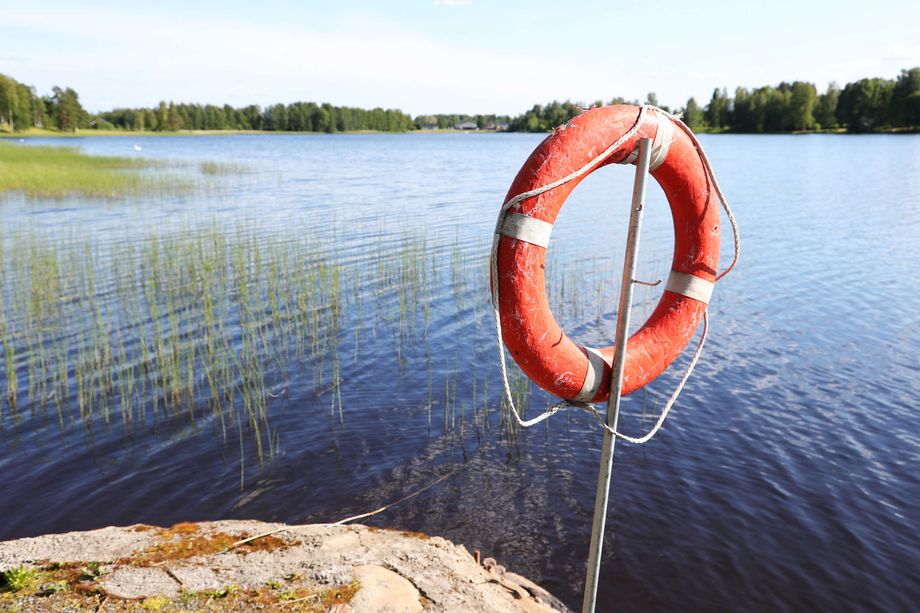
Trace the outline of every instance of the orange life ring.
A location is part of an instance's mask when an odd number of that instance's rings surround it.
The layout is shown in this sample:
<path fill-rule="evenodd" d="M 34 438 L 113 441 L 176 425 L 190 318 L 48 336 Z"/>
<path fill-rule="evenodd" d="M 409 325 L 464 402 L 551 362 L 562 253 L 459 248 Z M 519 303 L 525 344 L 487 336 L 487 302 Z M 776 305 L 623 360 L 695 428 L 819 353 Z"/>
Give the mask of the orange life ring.
<path fill-rule="evenodd" d="M 701 157 L 689 135 L 665 114 L 630 105 L 618 105 L 588 110 L 557 129 L 532 152 L 511 185 L 505 203 L 517 195 L 546 186 L 581 169 L 633 128 L 635 132 L 595 167 L 613 163 L 632 163 L 639 139 L 653 138 L 650 171 L 666 193 L 673 219 L 675 242 L 672 271 L 662 297 L 648 320 L 627 342 L 622 395 L 638 390 L 662 373 L 686 347 L 705 312 L 715 281 L 719 255 L 720 224 L 719 207 Z M 498 277 L 499 309 L 502 337 L 519 367 L 535 382 L 550 393 L 569 400 L 598 402 L 608 398 L 613 347 L 594 349 L 581 346 L 570 339 L 555 321 L 546 298 L 544 269 L 550 230 L 567 196 L 587 174 L 513 205 L 499 222 L 495 269 Z"/>

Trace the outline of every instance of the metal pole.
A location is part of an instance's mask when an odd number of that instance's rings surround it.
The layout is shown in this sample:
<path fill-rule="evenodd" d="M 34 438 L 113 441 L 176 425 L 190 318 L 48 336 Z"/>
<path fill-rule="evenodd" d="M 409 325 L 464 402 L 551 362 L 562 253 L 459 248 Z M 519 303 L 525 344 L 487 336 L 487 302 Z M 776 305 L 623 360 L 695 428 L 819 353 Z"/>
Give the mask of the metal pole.
<path fill-rule="evenodd" d="M 611 429 L 616 430 L 619 416 L 620 399 L 634 282 L 641 221 L 644 206 L 650 155 L 651 138 L 642 138 L 638 145 L 638 155 L 621 285 L 609 395 L 605 422 Z M 616 439 L 608 429 L 604 431 L 593 523 L 582 612 L 593 613 L 595 609 L 601 555 L 606 518 L 614 450 Z"/>

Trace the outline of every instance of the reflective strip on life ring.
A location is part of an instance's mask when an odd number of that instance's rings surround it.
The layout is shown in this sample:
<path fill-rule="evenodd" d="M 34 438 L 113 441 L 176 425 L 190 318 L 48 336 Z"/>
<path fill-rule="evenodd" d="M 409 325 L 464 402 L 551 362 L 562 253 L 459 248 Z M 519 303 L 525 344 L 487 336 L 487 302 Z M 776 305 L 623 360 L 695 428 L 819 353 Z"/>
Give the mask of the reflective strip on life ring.
<path fill-rule="evenodd" d="M 655 112 L 640 113 L 639 106 L 619 105 L 588 110 L 557 129 L 532 152 L 513 182 L 505 200 L 564 178 L 588 163 L 642 119 L 635 134 L 597 165 L 634 162 L 639 138 L 653 138 L 650 171 L 666 193 L 674 222 L 675 244 L 671 275 L 659 302 L 648 320 L 627 342 L 622 391 L 623 396 L 647 384 L 667 368 L 685 348 L 698 325 L 711 296 L 719 258 L 719 207 L 712 195 L 707 173 L 692 140 L 665 115 Z M 497 258 L 500 321 L 503 339 L 520 368 L 543 389 L 568 400 L 601 402 L 608 397 L 613 348 L 594 349 L 581 346 L 567 337 L 555 320 L 547 302 L 544 269 L 551 228 L 565 200 L 587 174 L 514 205 L 499 223 Z"/>

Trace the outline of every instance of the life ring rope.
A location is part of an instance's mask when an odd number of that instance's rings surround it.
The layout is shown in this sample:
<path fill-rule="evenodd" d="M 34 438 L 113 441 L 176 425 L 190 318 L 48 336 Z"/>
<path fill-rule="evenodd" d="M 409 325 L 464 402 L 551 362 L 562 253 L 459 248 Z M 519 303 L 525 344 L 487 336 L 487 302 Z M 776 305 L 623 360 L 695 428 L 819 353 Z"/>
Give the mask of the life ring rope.
<path fill-rule="evenodd" d="M 592 171 L 640 130 L 646 110 L 652 110 L 670 119 L 686 133 L 696 150 L 732 229 L 734 246 L 733 259 L 727 268 L 715 276 L 715 281 L 720 280 L 734 268 L 740 256 L 741 242 L 736 220 L 716 178 L 708 157 L 692 130 L 677 116 L 651 105 L 642 105 L 635 122 L 626 132 L 603 151 L 577 170 L 555 181 L 512 197 L 500 209 L 491 248 L 491 281 L 493 312 L 496 325 L 496 337 L 505 399 L 518 425 L 526 429 L 543 421 L 565 407 L 585 410 L 592 414 L 600 425 L 616 437 L 634 444 L 642 444 L 652 439 L 661 428 L 699 360 L 708 334 L 708 310 L 703 310 L 703 327 L 697 347 L 684 374 L 663 408 L 656 423 L 648 433 L 640 437 L 632 437 L 617 431 L 607 425 L 601 412 L 590 402 L 563 400 L 551 406 L 538 416 L 524 420 L 513 400 L 508 377 L 499 306 L 498 248 L 501 237 L 507 235 L 544 247 L 548 246 L 552 224 L 514 213 L 508 216 L 508 211 L 517 204 L 563 185 Z M 715 283 L 692 275 L 672 272 L 666 288 L 708 304 Z M 652 146 L 652 162 L 656 168 L 664 161 L 670 142 L 669 134 L 659 129 Z M 592 371 L 596 368 L 589 368 L 588 377 L 593 379 Z M 588 350 L 589 362 L 595 353 Z M 585 384 L 592 385 L 596 383 L 586 379 Z M 629 155 L 622 163 L 630 163 Z M 661 124 L 671 127 L 669 121 Z M 600 364 L 602 374 L 603 358 Z"/>

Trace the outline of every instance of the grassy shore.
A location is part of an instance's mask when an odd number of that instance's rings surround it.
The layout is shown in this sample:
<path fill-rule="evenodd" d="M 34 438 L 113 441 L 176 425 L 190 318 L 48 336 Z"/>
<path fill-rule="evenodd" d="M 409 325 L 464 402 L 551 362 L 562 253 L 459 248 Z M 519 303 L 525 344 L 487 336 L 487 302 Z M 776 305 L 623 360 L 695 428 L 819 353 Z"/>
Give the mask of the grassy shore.
<path fill-rule="evenodd" d="M 144 193 L 170 193 L 187 188 L 187 181 L 175 176 L 166 175 L 154 177 L 140 172 L 156 163 L 136 158 L 107 156 L 90 156 L 70 147 L 46 147 L 20 146 L 9 143 L 0 142 L 0 196 L 9 193 L 21 193 L 29 197 L 53 197 L 57 198 L 75 195 L 107 198 Z"/>
<path fill-rule="evenodd" d="M 13 133 L 0 131 L 0 139 L 34 138 L 39 137 L 64 138 L 75 138 L 91 136 L 138 137 L 217 135 L 258 134 L 265 134 L 270 132 L 255 130 L 200 130 L 156 131 L 145 131 L 108 129 L 83 129 L 73 132 L 42 128 L 30 128 L 23 131 Z"/>

